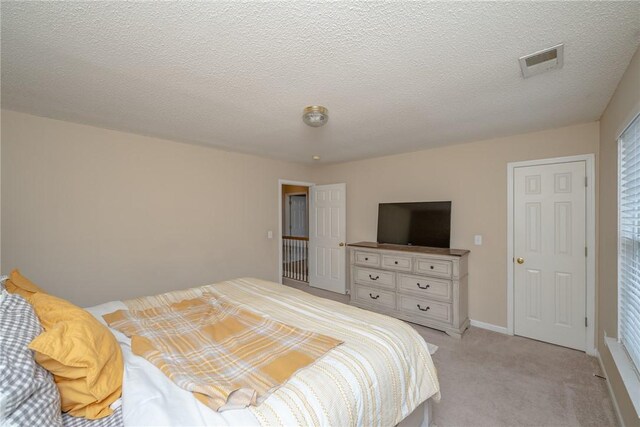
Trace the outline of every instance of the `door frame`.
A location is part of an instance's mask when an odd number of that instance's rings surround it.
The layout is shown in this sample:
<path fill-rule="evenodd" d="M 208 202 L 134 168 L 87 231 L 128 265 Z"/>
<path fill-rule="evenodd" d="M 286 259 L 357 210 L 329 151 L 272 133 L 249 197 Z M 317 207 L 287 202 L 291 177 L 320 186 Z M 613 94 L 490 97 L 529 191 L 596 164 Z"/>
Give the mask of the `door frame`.
<path fill-rule="evenodd" d="M 586 238 L 587 244 L 586 271 L 586 301 L 585 314 L 587 318 L 586 343 L 585 348 L 588 355 L 596 356 L 595 339 L 595 325 L 596 321 L 595 308 L 595 259 L 596 252 L 595 237 L 596 233 L 595 208 L 596 187 L 595 174 L 595 154 L 590 154 L 578 155 L 525 161 L 511 162 L 507 164 L 507 292 L 507 331 L 508 335 L 514 335 L 514 299 L 515 295 L 514 288 L 514 234 L 513 230 L 514 222 L 514 184 L 513 180 L 515 169 L 519 167 L 534 166 L 584 161 L 585 165 L 587 181 L 586 200 Z"/>
<path fill-rule="evenodd" d="M 283 244 L 282 240 L 283 226 L 282 227 L 283 219 L 283 212 L 282 208 L 283 204 L 283 198 L 282 185 L 296 185 L 309 187 L 309 188 L 315 185 L 314 183 L 283 179 L 278 179 L 278 235 L 277 239 L 278 245 L 278 278 L 277 283 L 283 283 L 283 252 L 282 248 Z M 309 206 L 310 201 L 308 198 L 307 202 Z"/>

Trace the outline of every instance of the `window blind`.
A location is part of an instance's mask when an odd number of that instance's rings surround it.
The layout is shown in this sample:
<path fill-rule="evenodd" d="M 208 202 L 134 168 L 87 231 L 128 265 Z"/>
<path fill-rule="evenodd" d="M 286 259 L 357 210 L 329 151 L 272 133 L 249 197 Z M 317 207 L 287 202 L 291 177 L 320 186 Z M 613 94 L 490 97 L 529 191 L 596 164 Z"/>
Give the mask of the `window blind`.
<path fill-rule="evenodd" d="M 636 368 L 637 373 L 640 369 L 640 116 L 638 116 L 623 133 L 619 140 L 619 246 L 619 339 Z"/>

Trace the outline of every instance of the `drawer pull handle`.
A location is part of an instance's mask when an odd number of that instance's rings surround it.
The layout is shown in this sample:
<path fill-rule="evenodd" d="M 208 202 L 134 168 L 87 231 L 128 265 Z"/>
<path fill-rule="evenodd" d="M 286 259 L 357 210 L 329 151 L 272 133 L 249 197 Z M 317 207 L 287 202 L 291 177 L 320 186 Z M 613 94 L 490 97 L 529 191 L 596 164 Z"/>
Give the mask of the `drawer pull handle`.
<path fill-rule="evenodd" d="M 395 265 L 398 265 L 398 261 L 394 261 Z"/>
<path fill-rule="evenodd" d="M 375 280 L 374 281 L 379 279 L 379 276 L 376 276 L 375 278 L 370 274 L 369 273 L 369 277 L 371 280 Z"/>
<path fill-rule="evenodd" d="M 434 267 L 433 265 L 429 267 L 431 268 L 429 269 L 432 269 L 433 271 Z"/>
<path fill-rule="evenodd" d="M 419 284 L 421 283 L 417 283 L 417 287 L 421 289 L 427 289 L 431 286 L 428 284 L 427 283 L 425 287 L 424 285 L 424 287 Z"/>
<path fill-rule="evenodd" d="M 368 261 L 370 259 L 367 257 L 365 257 L 365 261 Z"/>
<path fill-rule="evenodd" d="M 421 304 L 417 304 L 418 309 L 421 311 L 427 311 L 431 308 L 428 306 L 427 307 L 423 309 L 420 305 Z"/>
<path fill-rule="evenodd" d="M 370 298 L 376 300 L 374 299 L 378 299 L 380 296 L 381 295 L 377 295 L 374 297 L 370 292 L 369 294 Z"/>

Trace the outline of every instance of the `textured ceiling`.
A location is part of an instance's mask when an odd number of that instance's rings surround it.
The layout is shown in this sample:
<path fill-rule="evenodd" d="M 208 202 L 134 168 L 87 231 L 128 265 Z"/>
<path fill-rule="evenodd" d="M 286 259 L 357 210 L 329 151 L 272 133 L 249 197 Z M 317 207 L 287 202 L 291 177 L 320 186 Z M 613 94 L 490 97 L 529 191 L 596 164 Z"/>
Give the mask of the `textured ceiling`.
<path fill-rule="evenodd" d="M 2 107 L 49 117 L 278 158 L 308 162 L 315 153 L 326 163 L 416 150 L 446 144 L 519 133 L 598 119 L 640 42 L 640 2 L 334 2 L 231 3 L 173 2 L 2 2 L 1 21 Z M 565 43 L 564 68 L 523 80 L 517 57 L 560 43 Z M 311 103 L 327 106 L 331 118 L 324 128 L 308 128 L 301 120 L 302 109 Z"/>

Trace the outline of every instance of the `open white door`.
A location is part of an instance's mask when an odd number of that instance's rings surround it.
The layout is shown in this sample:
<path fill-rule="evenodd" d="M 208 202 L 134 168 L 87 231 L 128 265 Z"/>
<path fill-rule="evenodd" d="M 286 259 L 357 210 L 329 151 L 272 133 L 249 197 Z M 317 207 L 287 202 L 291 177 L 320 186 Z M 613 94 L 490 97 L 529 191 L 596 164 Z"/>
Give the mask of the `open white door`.
<path fill-rule="evenodd" d="M 346 184 L 316 185 L 310 188 L 309 271 L 309 282 L 310 286 L 344 294 L 346 294 Z"/>

